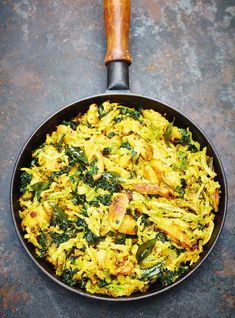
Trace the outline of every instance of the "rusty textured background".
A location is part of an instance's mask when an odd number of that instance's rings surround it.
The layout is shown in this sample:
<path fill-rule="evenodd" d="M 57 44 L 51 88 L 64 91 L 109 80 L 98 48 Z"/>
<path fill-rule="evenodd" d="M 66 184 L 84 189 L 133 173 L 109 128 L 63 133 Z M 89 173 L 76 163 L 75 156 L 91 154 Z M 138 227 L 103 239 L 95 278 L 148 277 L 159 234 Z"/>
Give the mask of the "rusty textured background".
<path fill-rule="evenodd" d="M 199 318 L 212 317 L 235 317 L 235 289 L 234 285 L 235 269 L 235 221 L 234 212 L 235 182 L 234 178 L 235 118 L 235 83 L 234 79 L 235 51 L 235 0 L 132 0 L 132 26 L 130 40 L 130 46 L 133 57 L 133 63 L 131 69 L 131 87 L 133 92 L 148 95 L 178 107 L 201 126 L 208 134 L 216 146 L 224 164 L 227 175 L 230 195 L 230 202 L 225 226 L 218 243 L 209 258 L 194 275 L 181 285 L 163 295 L 137 302 L 116 304 L 93 301 L 73 294 L 58 286 L 37 269 L 19 243 L 11 219 L 9 204 L 9 184 L 14 162 L 25 140 L 41 122 L 60 107 L 86 96 L 104 92 L 106 84 L 106 72 L 103 62 L 105 51 L 105 41 L 102 14 L 102 1 L 92 0 L 1 0 L 0 5 L 0 57 L 1 65 L 0 88 L 1 99 L 0 132 L 0 170 L 0 227 L 0 317 L 64 317 L 162 317 L 195 317 Z"/>

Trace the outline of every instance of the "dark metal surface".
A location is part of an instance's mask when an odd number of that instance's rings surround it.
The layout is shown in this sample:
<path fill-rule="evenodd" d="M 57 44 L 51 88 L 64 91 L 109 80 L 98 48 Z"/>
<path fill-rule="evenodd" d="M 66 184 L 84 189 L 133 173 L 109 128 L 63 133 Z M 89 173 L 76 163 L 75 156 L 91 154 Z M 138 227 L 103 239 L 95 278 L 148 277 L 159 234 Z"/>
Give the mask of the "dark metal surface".
<path fill-rule="evenodd" d="M 232 317 L 234 310 L 234 215 L 230 204 L 230 208 L 224 230 L 218 244 L 206 263 L 188 281 L 165 294 L 139 302 L 120 306 L 113 304 L 102 304 L 76 296 L 50 282 L 31 262 L 18 242 L 10 218 L 10 212 L 8 204 L 9 182 L 13 162 L 23 142 L 37 124 L 62 105 L 81 97 L 105 90 L 105 70 L 101 63 L 105 48 L 103 31 L 101 1 L 27 1 L 20 2 L 1 2 L 1 56 L 2 67 L 1 140 L 1 192 L 2 215 L 1 222 L 1 273 L 2 317 L 34 317 L 107 316 L 121 317 L 125 316 L 200 317 Z M 214 1 L 206 3 L 185 1 L 144 1 L 133 1 L 132 38 L 132 54 L 134 58 L 131 77 L 135 91 L 158 98 L 175 105 L 200 124 L 208 133 L 219 150 L 229 176 L 229 183 L 232 193 L 234 180 L 232 166 L 234 139 L 234 123 L 233 69 L 234 43 L 233 38 L 234 8 L 233 3 Z"/>
<path fill-rule="evenodd" d="M 121 61 L 113 61 L 108 63 L 107 68 L 107 89 L 110 90 L 129 90 L 129 65 L 127 62 Z"/>

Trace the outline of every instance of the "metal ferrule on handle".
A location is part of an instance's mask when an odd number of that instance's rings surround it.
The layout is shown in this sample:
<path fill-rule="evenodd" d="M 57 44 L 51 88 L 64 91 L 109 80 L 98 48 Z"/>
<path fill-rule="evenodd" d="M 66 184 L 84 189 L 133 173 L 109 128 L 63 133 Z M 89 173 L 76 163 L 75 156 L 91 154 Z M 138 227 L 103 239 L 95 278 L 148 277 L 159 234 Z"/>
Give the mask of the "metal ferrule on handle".
<path fill-rule="evenodd" d="M 128 48 L 129 34 L 130 24 L 130 0 L 104 0 L 104 15 L 105 25 L 107 44 L 107 49 L 105 59 L 105 63 L 107 67 L 107 90 L 129 90 L 129 66 L 132 62 L 130 54 Z"/>

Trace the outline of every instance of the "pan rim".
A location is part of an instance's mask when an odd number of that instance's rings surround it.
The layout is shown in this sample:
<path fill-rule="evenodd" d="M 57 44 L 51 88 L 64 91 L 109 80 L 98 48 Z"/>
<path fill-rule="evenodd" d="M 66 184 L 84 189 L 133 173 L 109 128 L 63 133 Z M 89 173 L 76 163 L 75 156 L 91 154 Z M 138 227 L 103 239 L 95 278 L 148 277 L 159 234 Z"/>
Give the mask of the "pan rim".
<path fill-rule="evenodd" d="M 129 92 L 111 91 L 104 92 L 106 93 L 94 95 L 77 100 L 61 108 L 40 123 L 27 139 L 20 151 L 15 162 L 13 171 L 12 172 L 10 187 L 10 204 L 12 219 L 17 235 L 27 253 L 33 261 L 42 271 L 45 274 L 56 283 L 70 291 L 79 295 L 84 296 L 90 299 L 103 300 L 111 302 L 123 302 L 143 299 L 161 294 L 180 284 L 194 273 L 197 271 L 197 270 L 208 257 L 210 255 L 220 236 L 223 228 L 227 212 L 228 196 L 227 182 L 223 164 L 212 142 L 206 133 L 192 120 L 186 115 L 177 110 L 176 108 L 157 99 L 156 99 L 142 95 L 134 94 Z M 162 104 L 168 108 L 173 110 L 186 119 L 201 133 L 212 149 L 218 161 L 219 167 L 221 171 L 224 188 L 224 212 L 218 232 L 209 249 L 194 268 L 188 271 L 188 273 L 180 278 L 172 284 L 164 287 L 156 291 L 150 291 L 143 294 L 131 295 L 133 296 L 111 297 L 102 295 L 92 294 L 69 286 L 64 283 L 47 271 L 37 260 L 31 253 L 24 238 L 22 238 L 18 227 L 14 212 L 13 191 L 14 193 L 14 182 L 17 169 L 20 160 L 28 144 L 31 140 L 41 128 L 45 124 L 50 121 L 56 115 L 70 107 L 78 103 L 101 97 L 107 96 L 107 99 L 113 95 L 121 97 L 126 96 L 141 98 Z"/>

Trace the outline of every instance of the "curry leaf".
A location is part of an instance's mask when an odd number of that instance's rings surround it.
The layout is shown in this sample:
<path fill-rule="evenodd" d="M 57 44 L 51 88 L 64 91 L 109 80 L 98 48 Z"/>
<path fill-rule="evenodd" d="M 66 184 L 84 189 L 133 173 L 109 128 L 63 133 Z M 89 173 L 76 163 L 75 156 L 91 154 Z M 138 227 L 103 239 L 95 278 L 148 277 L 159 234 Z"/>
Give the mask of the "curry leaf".
<path fill-rule="evenodd" d="M 139 246 L 137 251 L 136 254 L 136 258 L 139 264 L 140 263 L 141 263 L 143 259 L 150 255 L 156 242 L 156 238 L 149 240 L 145 242 L 141 245 Z"/>
<path fill-rule="evenodd" d="M 78 162 L 78 163 L 83 164 L 88 164 L 88 160 L 84 152 L 81 148 L 77 147 L 67 146 L 65 149 L 65 154 L 69 157 L 70 163 L 70 165 L 73 165 Z"/>
<path fill-rule="evenodd" d="M 144 269 L 141 270 L 142 276 L 141 274 L 141 279 L 149 278 L 147 279 L 149 279 L 159 274 L 161 269 L 161 267 L 163 263 L 162 261 L 161 263 L 159 263 L 152 267 Z"/>
<path fill-rule="evenodd" d="M 35 191 L 35 194 L 38 200 L 40 199 L 41 194 L 43 191 L 48 189 L 50 185 L 50 183 L 48 182 L 38 182 L 34 184 L 31 187 L 32 190 Z"/>

